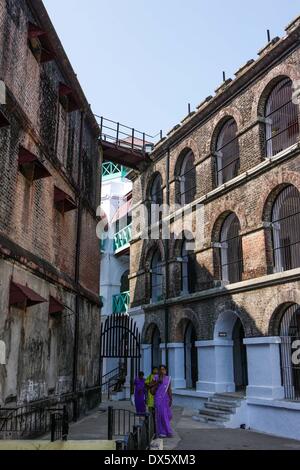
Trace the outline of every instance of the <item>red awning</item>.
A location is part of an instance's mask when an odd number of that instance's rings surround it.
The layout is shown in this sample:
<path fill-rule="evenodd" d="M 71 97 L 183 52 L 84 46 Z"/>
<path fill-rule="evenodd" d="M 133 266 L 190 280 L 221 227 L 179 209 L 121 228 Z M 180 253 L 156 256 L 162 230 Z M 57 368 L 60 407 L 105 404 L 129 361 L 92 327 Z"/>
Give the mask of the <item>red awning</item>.
<path fill-rule="evenodd" d="M 15 305 L 21 305 L 26 308 L 26 307 L 30 307 L 38 304 L 47 302 L 47 300 L 42 297 L 34 291 L 27 286 L 28 285 L 24 286 L 18 283 L 11 281 L 10 286 L 10 291 L 9 304 L 10 306 Z"/>
<path fill-rule="evenodd" d="M 38 157 L 23 147 L 20 147 L 19 152 L 19 158 L 18 162 L 19 164 L 19 168 L 21 172 L 25 177 L 31 181 L 43 178 L 50 177 L 51 175 L 45 167 L 38 159 Z"/>
<path fill-rule="evenodd" d="M 113 217 L 112 221 L 110 222 L 112 223 L 116 222 L 116 221 L 121 219 L 126 216 L 131 212 L 132 208 L 132 199 L 130 199 L 120 206 Z"/>
<path fill-rule="evenodd" d="M 49 314 L 52 315 L 60 314 L 64 311 L 65 307 L 61 302 L 52 296 L 50 296 L 49 301 Z"/>
<path fill-rule="evenodd" d="M 54 190 L 54 202 L 56 209 L 62 213 L 64 213 L 73 210 L 77 208 L 76 204 L 72 197 L 70 196 L 62 190 L 58 188 L 55 185 Z"/>
<path fill-rule="evenodd" d="M 28 24 L 28 37 L 29 39 L 36 38 L 42 36 L 46 34 L 47 33 L 38 26 L 30 22 Z"/>
<path fill-rule="evenodd" d="M 73 89 L 67 85 L 61 82 L 60 81 L 59 88 L 59 96 L 60 98 L 64 97 L 67 98 L 67 111 L 70 112 L 80 109 L 80 106 L 75 97 Z"/>
<path fill-rule="evenodd" d="M 28 39 L 33 53 L 39 62 L 43 63 L 51 61 L 55 59 L 56 55 L 52 48 L 48 37 L 48 33 L 38 26 L 30 22 L 28 24 Z"/>

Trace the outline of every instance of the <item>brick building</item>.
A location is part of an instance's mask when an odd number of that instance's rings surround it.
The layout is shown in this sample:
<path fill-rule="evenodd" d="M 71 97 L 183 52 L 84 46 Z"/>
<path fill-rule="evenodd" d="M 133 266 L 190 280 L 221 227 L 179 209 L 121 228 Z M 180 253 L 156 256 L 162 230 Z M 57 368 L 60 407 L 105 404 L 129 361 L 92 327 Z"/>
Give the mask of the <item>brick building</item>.
<path fill-rule="evenodd" d="M 142 334 L 143 366 L 145 373 L 149 373 L 151 366 L 166 362 L 173 380 L 175 402 L 200 409 L 200 419 L 225 422 L 227 426 L 246 425 L 260 430 L 293 437 L 300 436 L 300 374 L 298 362 L 291 358 L 299 346 L 300 330 L 300 159 L 299 110 L 295 88 L 300 77 L 300 17 L 287 26 L 285 37 L 271 40 L 259 53 L 257 60 L 249 61 L 235 73 L 235 80 L 227 80 L 209 97 L 157 144 L 150 155 L 151 163 L 143 172 L 131 172 L 133 183 L 133 237 L 130 256 L 130 281 L 131 315 L 144 321 Z M 147 240 L 140 218 L 142 206 L 147 208 L 151 224 L 159 235 Z M 190 209 L 191 229 L 181 237 L 180 223 Z M 164 240 L 163 229 L 166 219 L 171 222 L 171 238 Z M 163 211 L 150 209 L 151 204 L 171 206 L 170 215 Z"/>
<path fill-rule="evenodd" d="M 100 329 L 99 274 L 99 242 L 96 236 L 96 209 L 100 202 L 100 189 L 101 161 L 98 144 L 99 128 L 41 0 L 0 0 L 0 78 L 6 86 L 6 102 L 0 106 L 0 308 L 0 404 L 9 406 L 46 399 L 54 401 L 61 396 L 78 397 L 80 407 L 91 406 L 97 402 L 99 394 L 99 335 Z"/>

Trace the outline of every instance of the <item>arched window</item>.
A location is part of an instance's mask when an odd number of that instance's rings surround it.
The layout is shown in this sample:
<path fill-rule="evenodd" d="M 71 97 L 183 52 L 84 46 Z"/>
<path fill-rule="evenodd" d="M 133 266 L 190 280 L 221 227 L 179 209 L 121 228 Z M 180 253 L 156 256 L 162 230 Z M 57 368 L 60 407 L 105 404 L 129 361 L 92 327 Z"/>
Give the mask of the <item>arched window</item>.
<path fill-rule="evenodd" d="M 179 181 L 177 185 L 176 193 L 176 202 L 182 205 L 190 204 L 195 199 L 196 191 L 196 171 L 194 163 L 194 154 L 190 149 L 184 156 L 180 166 L 179 177 Z"/>
<path fill-rule="evenodd" d="M 195 257 L 193 252 L 189 248 L 190 241 L 184 240 L 182 244 L 181 253 L 181 293 L 184 294 L 191 293 L 195 292 L 196 277 L 195 262 Z"/>
<path fill-rule="evenodd" d="M 162 300 L 163 298 L 163 271 L 161 255 L 159 250 L 156 250 L 153 256 L 151 264 L 151 298 L 152 302 L 158 302 Z"/>
<path fill-rule="evenodd" d="M 296 400 L 300 400 L 300 377 L 299 356 L 298 352 L 300 345 L 300 306 L 294 304 L 287 308 L 282 318 L 280 326 L 281 346 L 281 358 L 282 380 L 286 399 Z"/>
<path fill-rule="evenodd" d="M 129 291 L 129 270 L 127 270 L 122 274 L 121 279 L 120 293 L 124 293 Z"/>
<path fill-rule="evenodd" d="M 266 146 L 267 156 L 270 157 L 276 154 L 294 144 L 298 139 L 299 132 L 298 109 L 298 105 L 294 103 L 292 99 L 293 91 L 292 82 L 289 78 L 285 78 L 278 83 L 273 89 L 267 101 L 265 110 L 266 130 Z"/>
<path fill-rule="evenodd" d="M 233 178 L 238 175 L 240 163 L 239 146 L 237 134 L 237 125 L 234 119 L 232 118 L 227 120 L 221 129 L 217 139 L 216 148 L 216 182 L 218 186 L 222 185 Z"/>
<path fill-rule="evenodd" d="M 288 270 L 300 267 L 300 194 L 296 187 L 290 185 L 282 190 L 277 197 L 273 206 L 272 213 L 273 250 L 274 268 L 276 272 Z"/>
<path fill-rule="evenodd" d="M 242 279 L 243 264 L 242 243 L 240 235 L 240 224 L 237 216 L 232 212 L 225 220 L 221 229 L 220 242 L 217 246 L 218 250 L 219 277 L 225 282 L 231 283 L 240 282 Z"/>
<path fill-rule="evenodd" d="M 160 207 L 162 206 L 163 202 L 162 178 L 160 174 L 157 174 L 154 179 L 151 186 L 150 191 L 150 200 L 149 221 L 149 225 L 150 225 L 159 221 L 161 216 L 161 211 Z"/>

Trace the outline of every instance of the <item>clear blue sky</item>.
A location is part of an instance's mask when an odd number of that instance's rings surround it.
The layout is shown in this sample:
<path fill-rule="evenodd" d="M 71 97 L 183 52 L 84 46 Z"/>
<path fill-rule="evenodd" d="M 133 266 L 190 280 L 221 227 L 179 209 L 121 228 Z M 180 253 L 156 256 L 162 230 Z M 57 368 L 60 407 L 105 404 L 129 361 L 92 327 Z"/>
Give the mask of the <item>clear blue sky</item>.
<path fill-rule="evenodd" d="M 43 0 L 94 112 L 146 132 L 155 133 L 161 129 L 166 132 L 186 115 L 188 102 L 194 107 L 204 98 L 213 93 L 222 80 L 222 70 L 226 71 L 227 77 L 233 77 L 234 72 L 249 59 L 257 57 L 258 50 L 266 44 L 266 30 L 270 28 L 272 37 L 284 35 L 284 26 L 300 13 L 300 1 L 292 0 L 182 0 Z"/>

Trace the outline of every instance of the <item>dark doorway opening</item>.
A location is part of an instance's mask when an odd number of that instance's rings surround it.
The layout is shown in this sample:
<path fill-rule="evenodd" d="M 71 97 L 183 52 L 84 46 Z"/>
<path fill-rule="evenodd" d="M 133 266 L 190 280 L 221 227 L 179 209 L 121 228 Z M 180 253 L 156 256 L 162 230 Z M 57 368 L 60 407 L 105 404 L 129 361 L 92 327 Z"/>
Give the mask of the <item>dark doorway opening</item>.
<path fill-rule="evenodd" d="M 195 344 L 197 339 L 196 336 L 196 332 L 194 326 L 190 321 L 186 328 L 184 340 L 185 352 L 185 370 L 186 388 L 191 389 L 196 389 L 196 385 L 198 380 L 198 360 L 197 349 Z"/>
<path fill-rule="evenodd" d="M 246 347 L 243 342 L 245 335 L 244 329 L 242 324 L 239 318 L 236 321 L 233 331 L 233 354 L 234 374 L 234 378 L 236 389 L 236 391 L 241 391 L 245 390 L 248 384 L 247 356 Z"/>
<path fill-rule="evenodd" d="M 151 345 L 152 361 L 152 370 L 154 366 L 155 367 L 159 367 L 160 366 L 162 361 L 161 352 L 160 346 L 161 342 L 160 334 L 158 328 L 155 328 L 153 332 Z"/>

